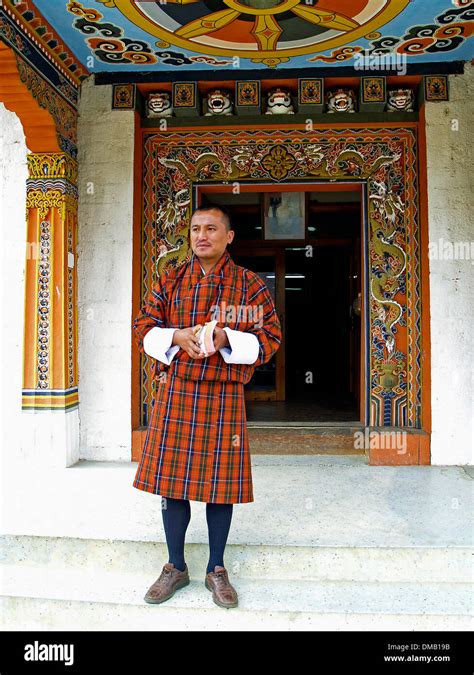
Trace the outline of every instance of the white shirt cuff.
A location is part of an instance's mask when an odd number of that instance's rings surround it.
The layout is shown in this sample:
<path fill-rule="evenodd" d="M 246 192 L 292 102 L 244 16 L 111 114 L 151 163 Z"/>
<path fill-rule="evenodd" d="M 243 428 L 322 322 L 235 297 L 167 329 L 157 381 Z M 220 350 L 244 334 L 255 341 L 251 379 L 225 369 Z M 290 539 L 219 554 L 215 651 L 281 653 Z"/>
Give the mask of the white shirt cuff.
<path fill-rule="evenodd" d="M 179 345 L 171 345 L 174 333 L 178 328 L 168 328 L 154 327 L 149 331 L 147 332 L 143 340 L 144 351 L 150 356 L 170 366 L 170 364 L 174 356 L 180 349 Z"/>
<path fill-rule="evenodd" d="M 226 327 L 223 329 L 227 334 L 231 348 L 225 346 L 219 350 L 225 362 L 231 364 L 245 364 L 249 365 L 254 363 L 257 359 L 259 355 L 259 342 L 257 336 L 251 333 L 235 330 Z"/>

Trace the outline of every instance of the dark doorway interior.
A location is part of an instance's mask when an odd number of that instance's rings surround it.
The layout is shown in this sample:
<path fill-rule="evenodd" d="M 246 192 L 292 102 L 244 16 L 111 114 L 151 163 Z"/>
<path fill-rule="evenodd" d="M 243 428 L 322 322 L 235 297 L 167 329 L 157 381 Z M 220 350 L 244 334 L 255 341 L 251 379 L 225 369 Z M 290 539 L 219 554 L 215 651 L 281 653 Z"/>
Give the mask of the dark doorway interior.
<path fill-rule="evenodd" d="M 314 416 L 320 419 L 358 420 L 357 402 L 351 391 L 351 360 L 350 269 L 351 245 L 340 246 L 314 246 L 311 257 L 302 256 L 299 250 L 286 249 L 285 293 L 286 297 L 286 343 L 285 347 L 286 375 L 286 400 L 306 411 L 305 419 L 310 419 L 312 406 Z"/>
<path fill-rule="evenodd" d="M 236 236 L 229 250 L 235 262 L 257 272 L 269 287 L 284 328 L 284 341 L 278 363 L 276 358 L 256 370 L 252 379 L 246 386 L 247 421 L 284 424 L 301 422 L 313 424 L 323 423 L 358 422 L 360 418 L 360 355 L 361 329 L 360 306 L 361 278 L 361 192 L 333 190 L 306 192 L 306 209 L 305 240 L 265 240 L 265 229 L 262 225 L 263 192 L 234 195 L 228 193 L 216 193 L 203 200 L 226 204 L 232 214 Z"/>

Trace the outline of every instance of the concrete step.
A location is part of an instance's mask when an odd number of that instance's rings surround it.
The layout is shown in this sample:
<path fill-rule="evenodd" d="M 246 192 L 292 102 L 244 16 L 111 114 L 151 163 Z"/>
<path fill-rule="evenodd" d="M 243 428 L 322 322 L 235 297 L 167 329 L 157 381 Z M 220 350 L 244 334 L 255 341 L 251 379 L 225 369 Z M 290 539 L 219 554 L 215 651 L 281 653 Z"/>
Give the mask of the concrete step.
<path fill-rule="evenodd" d="M 391 548 L 473 548 L 472 527 L 472 478 L 462 467 L 412 466 L 395 467 L 369 466 L 362 456 L 299 456 L 259 455 L 251 459 L 255 502 L 235 505 L 229 543 L 237 545 L 302 546 Z M 123 541 L 164 542 L 160 497 L 131 487 L 138 465 L 128 462 L 80 462 L 71 468 L 43 471 L 12 465 L 4 473 L 1 532 L 13 535 L 23 535 Z M 186 543 L 207 543 L 206 503 L 192 501 L 192 515 L 186 536 Z M 22 481 L 8 480 L 20 474 Z"/>
<path fill-rule="evenodd" d="M 191 584 L 180 590 L 168 601 L 159 605 L 147 605 L 142 597 L 157 575 L 89 569 L 18 565 L 2 565 L 2 602 L 3 630 L 305 630 L 472 630 L 472 587 L 465 583 L 362 582 L 302 580 L 289 578 L 282 579 L 232 578 L 233 583 L 239 595 L 239 606 L 228 611 L 215 605 L 200 576 L 191 575 Z"/>
<path fill-rule="evenodd" d="M 259 579 L 278 579 L 284 577 L 293 580 L 371 582 L 375 580 L 386 583 L 391 582 L 469 583 L 473 581 L 473 550 L 465 547 L 417 546 L 410 545 L 393 547 L 379 546 L 354 546 L 300 545 L 228 544 L 225 553 L 225 565 L 234 578 Z M 3 565 L 35 568 L 100 570 L 119 573 L 135 572 L 153 576 L 169 558 L 165 542 L 61 537 L 46 537 L 23 535 L 5 535 L 0 539 Z M 185 554 L 190 571 L 206 570 L 209 551 L 207 540 L 200 543 L 186 543 Z"/>
<path fill-rule="evenodd" d="M 4 476 L 22 475 L 22 481 L 4 481 L 2 554 L 4 626 L 7 630 L 152 630 L 177 628 L 247 630 L 467 630 L 471 628 L 472 478 L 462 467 L 369 467 L 361 456 L 296 456 L 260 455 L 252 459 L 256 502 L 236 506 L 224 561 L 240 597 L 240 607 L 227 611 L 215 605 L 203 582 L 208 556 L 208 538 L 205 503 L 193 501 L 185 551 L 192 583 L 160 606 L 147 605 L 142 598 L 168 559 L 158 495 L 142 493 L 131 486 L 136 469 L 135 464 L 84 461 L 68 469 L 7 471 Z"/>

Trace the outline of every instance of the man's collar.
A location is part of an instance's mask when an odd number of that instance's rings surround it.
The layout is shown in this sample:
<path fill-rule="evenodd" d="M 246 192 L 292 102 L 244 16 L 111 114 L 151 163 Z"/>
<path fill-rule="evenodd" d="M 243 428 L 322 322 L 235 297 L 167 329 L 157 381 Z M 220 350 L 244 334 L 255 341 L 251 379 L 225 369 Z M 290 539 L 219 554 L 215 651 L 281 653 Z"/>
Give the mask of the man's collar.
<path fill-rule="evenodd" d="M 222 255 L 209 271 L 207 274 L 219 274 L 222 267 L 230 256 L 226 247 Z M 196 254 L 193 252 L 190 260 L 191 272 L 193 274 L 199 274 L 199 269 L 201 270 L 203 275 L 207 275 L 199 260 Z"/>

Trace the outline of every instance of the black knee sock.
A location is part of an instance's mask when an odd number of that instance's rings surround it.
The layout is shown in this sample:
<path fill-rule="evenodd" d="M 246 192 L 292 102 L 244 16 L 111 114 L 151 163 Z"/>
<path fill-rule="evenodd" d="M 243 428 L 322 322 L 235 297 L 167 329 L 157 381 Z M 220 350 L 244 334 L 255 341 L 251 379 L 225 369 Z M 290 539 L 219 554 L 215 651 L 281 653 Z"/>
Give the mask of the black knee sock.
<path fill-rule="evenodd" d="M 213 571 L 216 565 L 224 566 L 223 557 L 233 513 L 233 504 L 206 503 L 206 517 L 208 526 L 210 555 L 206 573 Z"/>
<path fill-rule="evenodd" d="M 185 535 L 191 516 L 190 501 L 185 499 L 163 498 L 162 515 L 165 532 L 169 555 L 169 562 L 174 564 L 175 568 L 183 572 L 185 568 L 184 550 Z"/>

